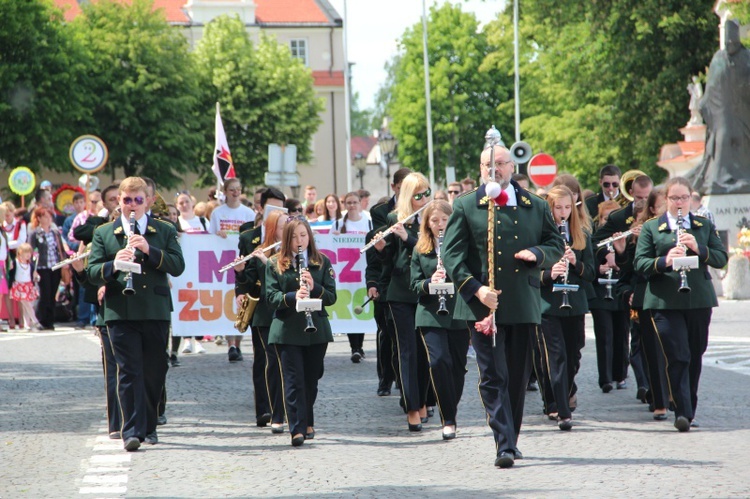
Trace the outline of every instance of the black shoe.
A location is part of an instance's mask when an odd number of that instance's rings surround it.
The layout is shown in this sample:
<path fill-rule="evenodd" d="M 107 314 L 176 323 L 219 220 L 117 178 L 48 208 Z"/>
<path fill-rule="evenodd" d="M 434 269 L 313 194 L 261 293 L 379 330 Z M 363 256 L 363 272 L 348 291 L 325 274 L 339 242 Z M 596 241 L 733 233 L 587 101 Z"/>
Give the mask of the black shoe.
<path fill-rule="evenodd" d="M 677 428 L 679 432 L 686 432 L 690 430 L 690 422 L 687 418 L 683 416 L 678 416 L 680 417 L 677 417 L 674 424 L 675 428 Z"/>
<path fill-rule="evenodd" d="M 603 393 L 608 393 L 612 391 L 613 390 L 613 386 L 612 383 L 608 382 L 603 384 L 601 390 L 602 388 Z"/>
<path fill-rule="evenodd" d="M 153 445 L 157 444 L 159 440 L 158 439 L 157 431 L 155 429 L 154 431 L 146 435 L 144 442 Z"/>
<path fill-rule="evenodd" d="M 616 384 L 617 389 L 619 390 L 623 389 L 627 389 L 627 382 L 624 380 L 620 381 L 619 380 Z"/>
<path fill-rule="evenodd" d="M 429 422 L 429 417 L 426 416 L 421 418 L 421 423 L 423 424 L 427 424 L 425 423 Z"/>
<path fill-rule="evenodd" d="M 570 431 L 572 428 L 572 422 L 570 418 L 566 418 L 564 419 L 560 419 L 558 422 L 558 426 L 560 430 L 565 431 Z"/>
<path fill-rule="evenodd" d="M 271 430 L 273 434 L 283 434 L 284 432 L 284 427 L 283 423 L 273 423 L 271 426 Z"/>
<path fill-rule="evenodd" d="M 653 417 L 654 420 L 661 421 L 667 420 L 668 416 L 667 417 L 667 413 L 660 413 L 658 414 L 654 414 Z"/>
<path fill-rule="evenodd" d="M 256 426 L 259 427 L 265 427 L 271 422 L 272 418 L 271 414 L 267 413 L 265 413 L 260 416 L 256 418 Z"/>
<path fill-rule="evenodd" d="M 427 407 L 426 412 L 428 417 L 433 417 L 434 415 L 434 407 Z"/>
<path fill-rule="evenodd" d="M 538 385 L 536 381 L 529 381 L 528 385 L 527 386 L 527 391 L 537 391 L 539 390 Z"/>
<path fill-rule="evenodd" d="M 315 432 L 314 430 L 305 434 L 305 439 L 307 440 L 311 440 L 315 438 Z"/>
<path fill-rule="evenodd" d="M 448 426 L 444 426 L 443 429 L 442 436 L 443 440 L 448 440 L 455 439 L 456 435 L 456 430 L 452 429 Z"/>
<path fill-rule="evenodd" d="M 647 403 L 647 397 L 646 399 L 647 393 L 647 388 L 643 387 L 639 387 L 637 391 L 636 398 L 637 399 L 641 401 L 643 403 Z"/>
<path fill-rule="evenodd" d="M 300 434 L 291 438 L 291 443 L 293 447 L 298 447 L 303 445 L 305 440 L 305 436 Z"/>
<path fill-rule="evenodd" d="M 240 360 L 240 354 L 238 348 L 235 346 L 230 346 L 228 352 L 228 358 L 229 362 L 236 362 Z"/>
<path fill-rule="evenodd" d="M 168 424 L 167 423 L 167 419 L 165 415 L 162 415 L 157 417 L 157 426 L 164 425 Z"/>
<path fill-rule="evenodd" d="M 359 351 L 360 354 L 362 359 L 365 359 L 366 358 L 364 350 L 360 348 Z"/>
<path fill-rule="evenodd" d="M 240 348 L 238 347 L 236 347 L 238 356 L 237 361 L 243 361 L 244 359 Z"/>
<path fill-rule="evenodd" d="M 690 423 L 690 427 L 693 428 L 699 428 L 700 426 L 700 424 L 695 420 L 691 420 Z"/>
<path fill-rule="evenodd" d="M 177 367 L 181 365 L 181 363 L 178 358 L 176 354 L 172 353 L 170 356 L 169 360 L 171 367 Z"/>
<path fill-rule="evenodd" d="M 418 432 L 422 430 L 422 425 L 421 423 L 415 424 L 408 423 L 408 427 L 409 431 L 414 432 Z"/>
<path fill-rule="evenodd" d="M 390 396 L 391 393 L 389 389 L 385 389 L 382 388 L 378 389 L 377 394 L 379 396 Z"/>
<path fill-rule="evenodd" d="M 516 460 L 520 460 L 524 459 L 524 457 L 520 450 L 514 450 L 513 452 Z"/>
<path fill-rule="evenodd" d="M 121 434 L 120 431 L 114 431 L 109 433 L 109 439 L 114 440 L 118 440 L 121 438 Z"/>
<path fill-rule="evenodd" d="M 497 457 L 494 463 L 496 467 L 505 468 L 509 468 L 513 466 L 515 458 L 514 452 L 510 451 L 502 451 Z"/>
<path fill-rule="evenodd" d="M 124 441 L 124 449 L 129 452 L 135 451 L 139 448 L 141 444 L 140 440 L 136 437 L 130 437 Z"/>
<path fill-rule="evenodd" d="M 358 351 L 354 351 L 351 356 L 351 358 L 350 358 L 353 363 L 360 363 L 362 356 Z"/>

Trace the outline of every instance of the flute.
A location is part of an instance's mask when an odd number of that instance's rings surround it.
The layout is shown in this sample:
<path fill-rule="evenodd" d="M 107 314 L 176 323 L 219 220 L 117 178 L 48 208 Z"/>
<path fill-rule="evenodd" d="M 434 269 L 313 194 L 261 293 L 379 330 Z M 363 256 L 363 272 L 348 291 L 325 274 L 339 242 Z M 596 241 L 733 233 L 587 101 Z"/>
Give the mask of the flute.
<path fill-rule="evenodd" d="M 51 270 L 54 271 L 74 262 L 87 258 L 90 255 L 91 251 L 87 251 L 83 253 L 59 262 L 51 267 Z"/>
<path fill-rule="evenodd" d="M 433 201 L 430 201 L 422 207 L 390 227 L 383 232 L 377 235 L 367 244 L 360 250 L 360 254 L 362 254 L 389 235 L 394 231 L 395 225 L 404 223 L 425 209 Z"/>
<path fill-rule="evenodd" d="M 633 231 L 632 230 L 628 230 L 617 236 L 613 236 L 604 240 L 600 241 L 597 245 L 597 249 L 603 246 L 608 245 L 616 241 L 626 237 L 633 233 Z"/>
<path fill-rule="evenodd" d="M 245 256 L 240 259 L 233 262 L 219 269 L 218 273 L 222 273 L 226 272 L 230 269 L 239 264 L 244 263 L 250 260 L 255 254 L 251 253 Z M 268 251 L 276 248 L 281 245 L 281 241 L 273 244 L 272 245 L 262 249 L 263 253 Z"/>

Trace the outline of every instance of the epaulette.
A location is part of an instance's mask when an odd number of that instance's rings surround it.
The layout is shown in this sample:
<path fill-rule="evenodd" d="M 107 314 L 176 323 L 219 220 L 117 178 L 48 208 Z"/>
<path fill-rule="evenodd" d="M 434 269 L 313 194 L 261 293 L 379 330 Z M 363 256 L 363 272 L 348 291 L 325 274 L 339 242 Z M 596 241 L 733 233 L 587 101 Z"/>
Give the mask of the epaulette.
<path fill-rule="evenodd" d="M 456 199 L 459 199 L 469 194 L 475 193 L 478 189 L 478 187 L 475 188 L 469 191 L 463 193 L 459 195 Z"/>
<path fill-rule="evenodd" d="M 115 223 L 113 222 L 115 221 L 109 221 L 111 222 L 106 222 L 102 224 L 95 227 L 94 230 L 95 232 L 101 229 L 102 228 Z"/>

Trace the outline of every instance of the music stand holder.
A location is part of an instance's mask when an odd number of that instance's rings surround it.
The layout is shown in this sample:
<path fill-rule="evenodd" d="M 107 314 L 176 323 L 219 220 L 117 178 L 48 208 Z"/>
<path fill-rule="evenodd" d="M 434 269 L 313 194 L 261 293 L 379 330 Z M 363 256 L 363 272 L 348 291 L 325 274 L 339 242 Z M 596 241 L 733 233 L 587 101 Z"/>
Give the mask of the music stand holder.
<path fill-rule="evenodd" d="M 142 274 L 141 265 L 137 263 L 121 260 L 114 260 L 113 265 L 114 269 L 118 271 L 129 272 L 138 274 Z"/>
<path fill-rule="evenodd" d="M 429 289 L 429 294 L 434 295 L 445 295 L 454 294 L 455 290 L 454 284 L 450 282 L 446 283 L 429 283 L 428 287 Z"/>
<path fill-rule="evenodd" d="M 296 312 L 311 312 L 318 311 L 322 310 L 322 300 L 318 298 L 308 298 L 306 299 L 301 299 L 297 300 L 296 305 Z"/>

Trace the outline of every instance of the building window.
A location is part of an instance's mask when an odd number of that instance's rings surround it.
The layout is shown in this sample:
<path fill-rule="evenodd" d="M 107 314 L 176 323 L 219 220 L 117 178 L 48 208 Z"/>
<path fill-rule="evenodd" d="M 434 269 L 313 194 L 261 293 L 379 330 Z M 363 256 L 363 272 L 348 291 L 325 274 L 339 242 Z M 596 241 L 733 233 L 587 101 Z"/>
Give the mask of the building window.
<path fill-rule="evenodd" d="M 307 41 L 304 39 L 294 39 L 290 41 L 290 46 L 291 52 L 293 57 L 301 59 L 301 60 L 305 66 L 308 66 L 308 56 Z"/>

